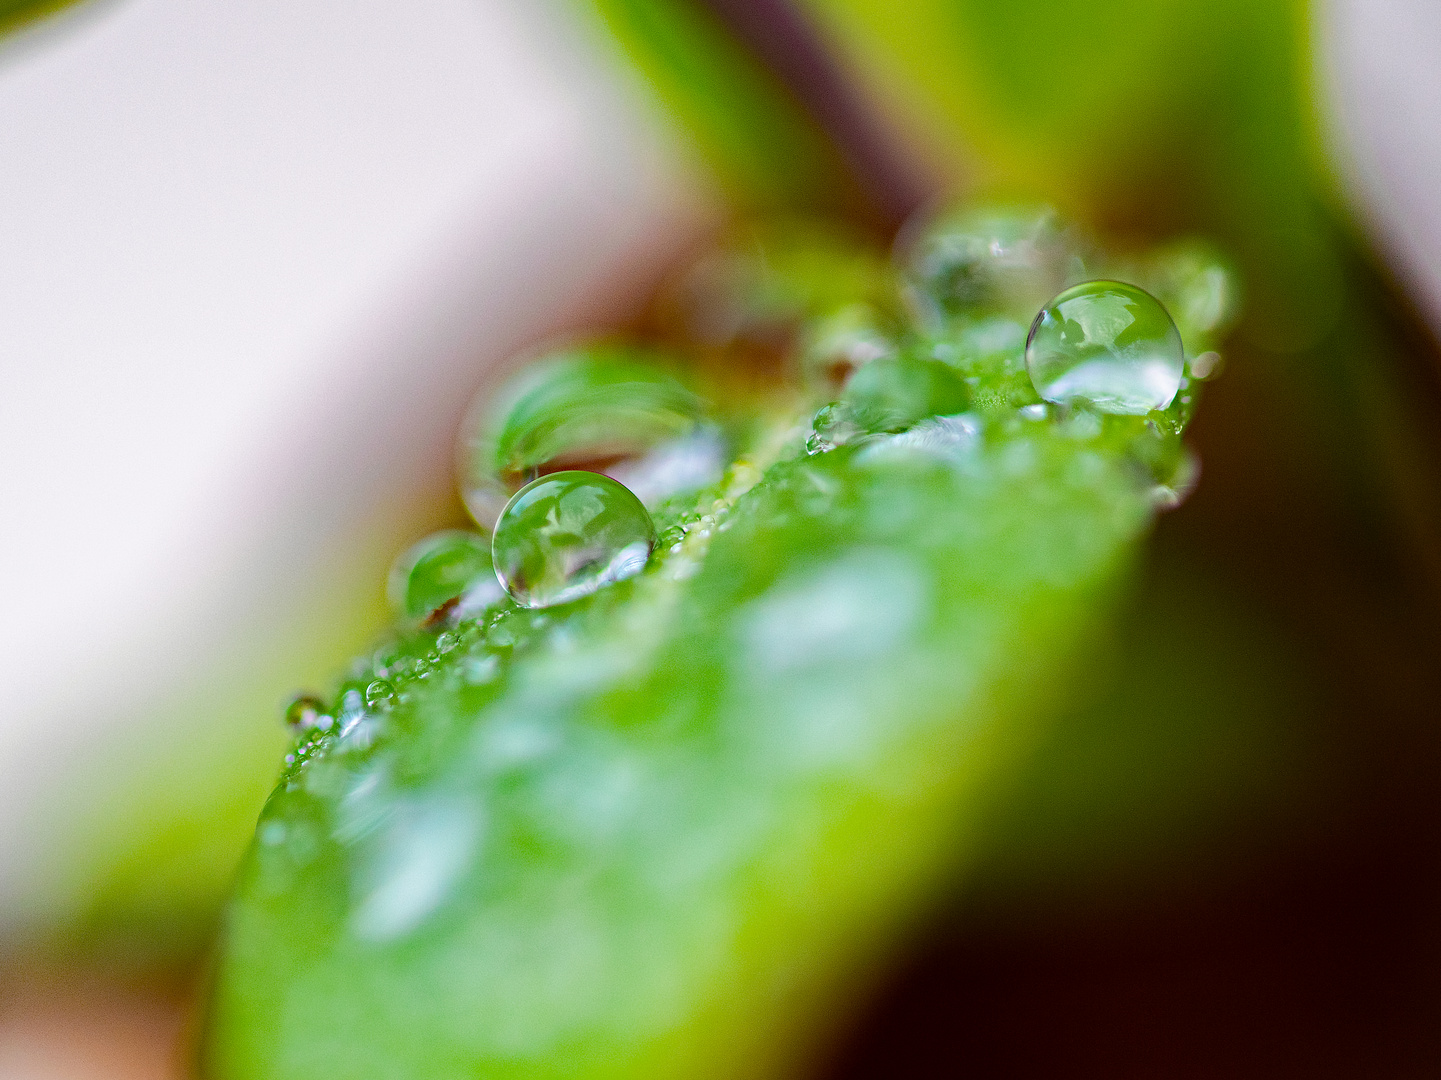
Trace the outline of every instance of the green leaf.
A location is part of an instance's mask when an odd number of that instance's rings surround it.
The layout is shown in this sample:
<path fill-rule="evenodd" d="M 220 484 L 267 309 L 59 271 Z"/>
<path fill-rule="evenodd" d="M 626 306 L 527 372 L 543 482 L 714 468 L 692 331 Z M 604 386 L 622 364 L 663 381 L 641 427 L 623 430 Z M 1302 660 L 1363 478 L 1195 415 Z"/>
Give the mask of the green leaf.
<path fill-rule="evenodd" d="M 407 640 L 354 682 L 423 668 L 384 715 L 355 710 L 299 752 L 262 816 L 227 929 L 205 1062 L 212 1077 L 741 1076 L 801 1052 L 853 969 L 899 932 L 962 855 L 970 817 L 998 767 L 1029 742 L 1028 722 L 1074 658 L 1151 512 L 1125 465 L 1041 424 L 949 457 L 902 442 L 777 461 L 752 488 L 743 463 L 705 504 L 715 529 L 698 528 L 640 578 L 551 613 L 508 609 L 440 636 Z"/>
<path fill-rule="evenodd" d="M 491 593 L 400 624 L 396 637 L 356 664 L 325 715 L 313 709 L 262 816 L 227 921 L 204 1048 L 205 1073 L 216 1080 L 390 1077 L 725 1077 L 781 1074 L 810 1059 L 883 958 L 966 864 L 988 804 L 1074 686 L 1085 687 L 1101 624 L 1182 458 L 1177 421 L 1051 406 L 1014 391 L 1023 374 L 1021 325 L 961 312 L 950 329 L 901 331 L 897 355 L 859 359 L 840 400 L 807 423 L 765 396 L 724 417 L 698 418 L 665 373 L 621 356 L 570 352 L 520 374 L 480 431 L 550 433 L 561 422 L 581 435 L 550 440 L 557 455 L 603 438 L 605 425 L 671 414 L 655 402 L 686 402 L 674 415 L 736 432 L 741 452 L 712 487 L 644 507 L 616 481 L 561 470 L 539 450 L 522 461 L 542 473 L 505 511 L 492 544 L 500 575 L 526 604 L 574 595 L 579 577 L 605 562 L 595 552 L 645 552 L 653 527 L 661 539 L 638 574 L 533 609 Z M 845 441 L 820 438 L 836 408 L 849 410 Z M 1022 273 L 998 246 L 992 270 Z M 776 260 L 805 277 L 809 262 Z"/>

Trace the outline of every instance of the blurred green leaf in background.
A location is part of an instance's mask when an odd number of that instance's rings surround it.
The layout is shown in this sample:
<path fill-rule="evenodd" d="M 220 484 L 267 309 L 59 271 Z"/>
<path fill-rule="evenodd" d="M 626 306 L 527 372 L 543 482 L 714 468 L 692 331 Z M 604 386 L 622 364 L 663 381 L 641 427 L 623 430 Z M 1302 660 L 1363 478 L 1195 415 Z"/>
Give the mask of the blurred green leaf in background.
<path fill-rule="evenodd" d="M 901 8 L 881 0 L 810 0 L 806 7 L 817 27 L 919 164 L 947 189 L 1049 201 L 1103 233 L 1146 241 L 1199 233 L 1217 242 L 1238 263 L 1247 300 L 1238 340 L 1195 433 L 1207 475 L 1193 501 L 1162 522 L 1140 587 L 1108 661 L 1099 663 L 981 841 L 993 854 L 978 894 L 1057 912 L 1080 898 L 1129 911 L 1155 893 L 1253 881 L 1307 859 L 1345 863 L 1350 842 L 1372 850 L 1435 830 L 1436 814 L 1426 795 L 1438 763 L 1434 712 L 1410 704 L 1438 699 L 1436 620 L 1441 528 L 1435 351 L 1350 225 L 1320 139 L 1310 37 L 1317 13 L 1293 0 L 1014 0 L 917 0 Z M 700 4 L 598 0 L 598 6 L 743 205 L 823 207 L 836 201 L 835 187 L 813 184 L 826 165 L 804 140 L 777 154 L 762 135 L 795 115 L 783 92 L 740 98 L 724 134 L 710 120 L 723 110 L 708 96 L 703 109 L 684 95 L 697 54 L 654 49 L 637 29 L 640 10 L 676 12 L 701 22 Z M 758 162 L 767 172 L 763 186 L 750 182 Z"/>

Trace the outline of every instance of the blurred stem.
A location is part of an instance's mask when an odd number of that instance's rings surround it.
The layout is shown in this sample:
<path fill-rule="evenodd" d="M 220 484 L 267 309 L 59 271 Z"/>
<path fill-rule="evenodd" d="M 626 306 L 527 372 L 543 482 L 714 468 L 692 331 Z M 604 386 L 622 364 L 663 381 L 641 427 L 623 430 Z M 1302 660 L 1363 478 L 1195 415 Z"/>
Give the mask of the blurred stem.
<path fill-rule="evenodd" d="M 927 187 L 886 129 L 855 88 L 806 17 L 788 0 L 693 0 L 698 6 L 707 10 L 763 66 L 785 87 L 837 150 L 885 228 L 894 230 L 927 199 Z"/>

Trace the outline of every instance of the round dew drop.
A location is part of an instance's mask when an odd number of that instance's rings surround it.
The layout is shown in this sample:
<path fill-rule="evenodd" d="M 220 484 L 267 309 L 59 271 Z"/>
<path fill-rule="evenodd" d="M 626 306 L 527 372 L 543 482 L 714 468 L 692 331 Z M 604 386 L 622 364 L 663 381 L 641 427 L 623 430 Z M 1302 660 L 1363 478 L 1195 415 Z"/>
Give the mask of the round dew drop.
<path fill-rule="evenodd" d="M 492 550 L 496 574 L 511 597 L 523 607 L 542 608 L 582 598 L 613 582 L 633 576 L 645 567 L 656 538 L 653 522 L 639 499 L 621 483 L 600 474 L 582 471 L 564 471 L 539 478 L 519 490 L 506 505 L 495 525 Z"/>
<path fill-rule="evenodd" d="M 390 708 L 395 702 L 396 696 L 394 688 L 389 682 L 382 680 L 374 680 L 367 685 L 364 692 L 365 705 L 372 710 L 383 711 Z"/>
<path fill-rule="evenodd" d="M 1178 392 L 1186 361 L 1181 336 L 1163 305 L 1143 289 L 1125 283 L 1101 280 L 1082 283 L 1060 293 L 1041 310 L 1031 327 L 1026 347 L 1026 364 L 1035 389 L 1042 398 L 1055 403 L 1085 402 L 1106 413 L 1140 415 L 1166 407 Z"/>

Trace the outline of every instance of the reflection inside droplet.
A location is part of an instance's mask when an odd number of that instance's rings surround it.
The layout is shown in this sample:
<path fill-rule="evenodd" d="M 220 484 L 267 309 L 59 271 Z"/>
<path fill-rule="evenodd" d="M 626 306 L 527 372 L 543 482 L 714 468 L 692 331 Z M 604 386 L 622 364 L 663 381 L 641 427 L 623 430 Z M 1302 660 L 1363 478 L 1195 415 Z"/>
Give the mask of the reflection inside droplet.
<path fill-rule="evenodd" d="M 543 477 L 525 486 L 508 504 L 496 524 L 492 551 L 498 578 L 515 601 L 525 607 L 546 607 L 586 596 L 605 585 L 632 576 L 644 568 L 655 540 L 655 528 L 645 507 L 624 485 L 604 475 L 570 470 Z"/>
<path fill-rule="evenodd" d="M 1161 303 L 1136 286 L 1114 281 L 1090 281 L 1063 291 L 1041 310 L 1032 326 L 1026 348 L 1026 364 L 1037 394 L 1056 403 L 1085 402 L 1104 412 L 1137 415 L 1167 407 L 1178 391 L 1184 368 L 1184 352 L 1179 332 Z"/>

